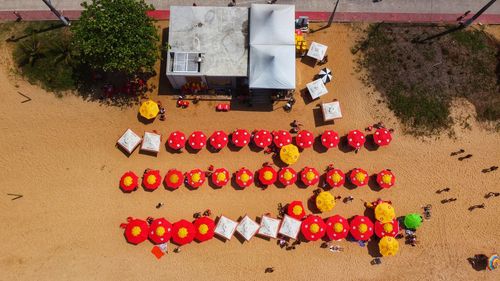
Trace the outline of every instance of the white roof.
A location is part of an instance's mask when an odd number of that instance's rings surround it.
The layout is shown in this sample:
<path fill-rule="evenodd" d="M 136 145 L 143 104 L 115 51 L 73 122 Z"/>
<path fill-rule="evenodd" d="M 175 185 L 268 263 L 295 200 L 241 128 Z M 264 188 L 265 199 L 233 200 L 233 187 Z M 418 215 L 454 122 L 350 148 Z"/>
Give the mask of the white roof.
<path fill-rule="evenodd" d="M 141 146 L 141 150 L 143 150 L 153 152 L 159 152 L 160 150 L 161 139 L 161 135 L 155 133 L 145 132 L 144 134 L 143 141 Z"/>
<path fill-rule="evenodd" d="M 282 5 L 252 4 L 250 12 L 250 48 L 249 87 L 256 89 L 295 89 L 295 7 L 292 5 Z"/>
<path fill-rule="evenodd" d="M 277 237 L 280 224 L 281 220 L 273 218 L 266 216 L 262 216 L 261 223 L 258 233 L 259 234 L 268 237 L 272 238 L 276 238 Z"/>
<path fill-rule="evenodd" d="M 301 221 L 291 217 L 287 215 L 285 215 L 278 233 L 293 239 L 297 239 L 298 234 L 300 230 L 301 225 Z"/>
<path fill-rule="evenodd" d="M 306 85 L 312 99 L 316 99 L 323 95 L 327 94 L 328 92 L 321 78 L 316 80 L 315 80 L 307 84 Z"/>
<path fill-rule="evenodd" d="M 248 241 L 255 235 L 258 230 L 260 226 L 259 224 L 247 216 L 245 216 L 240 222 L 237 227 L 236 230 L 246 241 Z"/>
<path fill-rule="evenodd" d="M 238 223 L 224 216 L 221 216 L 215 228 L 214 233 L 228 240 L 230 240 L 231 239 L 238 224 Z"/>
<path fill-rule="evenodd" d="M 321 104 L 322 111 L 323 113 L 324 121 L 327 121 L 335 119 L 342 118 L 342 115 L 340 107 L 339 101 L 333 101 L 335 102 L 325 103 Z"/>
<path fill-rule="evenodd" d="M 295 45 L 295 25 L 294 21 L 295 17 L 295 5 L 279 5 L 257 4 L 252 4 L 250 12 L 250 45 Z"/>
<path fill-rule="evenodd" d="M 276 89 L 295 89 L 295 47 L 292 45 L 252 45 L 250 48 L 250 55 L 249 86 L 251 88 Z"/>
<path fill-rule="evenodd" d="M 141 138 L 135 133 L 130 129 L 127 129 L 126 131 L 120 138 L 117 142 L 121 147 L 129 153 L 133 153 L 131 152 L 140 144 L 141 140 Z"/>
<path fill-rule="evenodd" d="M 326 54 L 327 46 L 316 42 L 312 42 L 308 51 L 307 56 L 314 58 L 318 60 L 322 60 Z"/>

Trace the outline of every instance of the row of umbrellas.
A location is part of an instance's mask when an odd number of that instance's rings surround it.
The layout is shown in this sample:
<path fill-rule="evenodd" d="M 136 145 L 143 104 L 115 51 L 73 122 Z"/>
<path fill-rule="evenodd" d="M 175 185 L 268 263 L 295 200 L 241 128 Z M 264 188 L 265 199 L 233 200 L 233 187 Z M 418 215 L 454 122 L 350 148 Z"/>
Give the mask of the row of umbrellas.
<path fill-rule="evenodd" d="M 277 182 L 284 186 L 292 185 L 299 180 L 306 186 L 310 186 L 318 184 L 321 176 L 317 169 L 310 167 L 304 167 L 299 173 L 290 167 L 284 167 L 277 171 L 271 166 L 264 166 L 255 173 L 244 167 L 240 169 L 231 175 L 227 169 L 223 168 L 214 169 L 210 174 L 209 178 L 214 185 L 218 187 L 222 187 L 228 184 L 233 177 L 237 187 L 245 188 L 253 184 L 256 178 L 261 184 L 266 186 L 274 184 Z M 194 169 L 184 173 L 176 169 L 169 169 L 163 178 L 164 185 L 170 189 L 178 189 L 184 182 L 192 188 L 196 189 L 203 185 L 207 179 L 207 172 L 200 169 Z M 370 177 L 364 169 L 356 168 L 350 171 L 347 176 L 340 169 L 334 168 L 330 168 L 324 175 L 326 183 L 331 187 L 339 187 L 344 185 L 347 177 L 352 184 L 359 187 L 367 185 Z M 143 175 L 142 180 L 142 184 L 145 189 L 152 191 L 157 189 L 162 183 L 162 176 L 159 170 L 147 169 Z M 123 192 L 131 192 L 136 190 L 139 185 L 139 178 L 132 170 L 124 173 L 120 179 L 119 185 Z M 382 188 L 386 189 L 392 187 L 395 183 L 396 178 L 392 171 L 386 169 L 376 174 L 376 182 Z"/>
<path fill-rule="evenodd" d="M 184 245 L 195 241 L 202 242 L 212 239 L 215 234 L 223 239 L 230 240 L 236 231 L 248 242 L 256 235 L 275 239 L 279 237 L 288 238 L 297 240 L 300 233 L 306 241 L 317 241 L 326 236 L 329 240 L 338 240 L 345 239 L 350 235 L 355 241 L 368 241 L 375 235 L 380 238 L 379 247 L 382 256 L 393 256 L 398 252 L 399 244 L 395 237 L 399 231 L 399 224 L 394 215 L 391 220 L 385 222 L 378 220 L 374 222 L 365 216 L 357 215 L 349 220 L 342 216 L 336 215 L 324 219 L 316 215 L 306 215 L 301 201 L 294 201 L 287 205 L 286 212 L 282 219 L 273 218 L 268 215 L 264 215 L 259 220 L 260 224 L 246 215 L 238 222 L 221 215 L 216 222 L 208 217 L 200 217 L 191 222 L 183 219 L 172 224 L 164 218 L 151 219 L 150 223 L 140 219 L 128 218 L 128 222 L 121 225 L 125 230 L 124 234 L 127 241 L 132 244 L 139 244 L 148 239 L 155 244 L 161 244 L 170 241 L 178 245 Z M 375 209 L 375 217 L 378 218 L 380 212 L 387 212 L 378 209 L 387 209 L 387 205 L 379 204 Z"/>
<path fill-rule="evenodd" d="M 228 145 L 229 141 L 236 147 L 241 148 L 253 142 L 258 148 L 265 148 L 273 145 L 279 148 L 292 143 L 293 139 L 292 135 L 288 131 L 282 130 L 275 131 L 261 130 L 256 130 L 251 133 L 245 129 L 237 129 L 229 135 L 223 131 L 219 130 L 208 136 L 200 131 L 196 131 L 187 136 L 183 133 L 179 131 L 172 132 L 167 139 L 167 144 L 171 149 L 176 150 L 184 148 L 187 143 L 193 150 L 199 150 L 208 144 L 216 150 L 220 150 Z M 309 148 L 313 146 L 315 139 L 313 133 L 307 130 L 300 130 L 295 137 L 295 144 L 302 149 Z M 328 149 L 336 147 L 340 141 L 338 133 L 332 130 L 325 130 L 319 138 L 323 146 Z M 366 136 L 359 130 L 352 130 L 347 135 L 348 144 L 355 149 L 361 148 L 364 144 L 366 140 Z M 377 129 L 373 135 L 374 143 L 380 146 L 387 146 L 392 140 L 392 134 L 386 129 Z"/>

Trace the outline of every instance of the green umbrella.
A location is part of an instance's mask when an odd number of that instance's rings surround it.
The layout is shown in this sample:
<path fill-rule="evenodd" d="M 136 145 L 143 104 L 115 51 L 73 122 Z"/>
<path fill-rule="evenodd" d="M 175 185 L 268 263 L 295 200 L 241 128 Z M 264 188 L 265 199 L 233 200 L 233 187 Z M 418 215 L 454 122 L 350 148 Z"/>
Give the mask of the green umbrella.
<path fill-rule="evenodd" d="M 404 220 L 404 224 L 406 228 L 415 230 L 420 226 L 422 222 L 422 218 L 419 214 L 413 213 L 405 216 Z"/>

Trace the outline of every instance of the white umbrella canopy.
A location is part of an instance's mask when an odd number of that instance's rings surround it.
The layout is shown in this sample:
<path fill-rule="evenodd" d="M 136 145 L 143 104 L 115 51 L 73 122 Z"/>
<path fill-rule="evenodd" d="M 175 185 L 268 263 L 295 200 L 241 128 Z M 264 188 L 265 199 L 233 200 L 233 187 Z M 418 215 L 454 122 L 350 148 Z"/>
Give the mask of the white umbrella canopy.
<path fill-rule="evenodd" d="M 313 100 L 319 98 L 319 97 L 328 93 L 328 91 L 325 86 L 322 80 L 323 79 L 318 79 L 306 84 L 306 86 L 308 90 L 310 95 Z"/>
<path fill-rule="evenodd" d="M 245 216 L 240 222 L 237 227 L 236 230 L 246 241 L 248 241 L 256 234 L 259 229 L 260 225 L 256 222 L 247 216 Z"/>
<path fill-rule="evenodd" d="M 214 233 L 228 240 L 230 240 L 231 239 L 238 224 L 238 223 L 224 216 L 221 216 L 215 228 Z"/>
<path fill-rule="evenodd" d="M 155 133 L 145 132 L 143 139 L 142 145 L 141 146 L 141 150 L 143 150 L 151 152 L 158 152 L 160 151 L 161 139 L 161 135 Z"/>
<path fill-rule="evenodd" d="M 333 77 L 332 74 L 331 70 L 327 68 L 322 68 L 324 69 L 321 69 L 318 75 L 319 77 L 323 82 L 323 83 L 327 83 L 331 81 Z"/>
<path fill-rule="evenodd" d="M 123 135 L 118 139 L 117 144 L 125 150 L 130 154 L 140 143 L 141 142 L 141 138 L 135 133 L 130 129 L 127 129 Z"/>
<path fill-rule="evenodd" d="M 301 222 L 301 221 L 291 217 L 287 215 L 285 215 L 280 228 L 279 230 L 279 234 L 280 234 L 293 239 L 297 239 L 298 233 L 300 232 Z"/>
<path fill-rule="evenodd" d="M 273 218 L 266 216 L 262 216 L 261 220 L 261 224 L 259 229 L 258 234 L 264 236 L 271 238 L 277 238 L 279 228 L 281 221 L 281 220 Z"/>

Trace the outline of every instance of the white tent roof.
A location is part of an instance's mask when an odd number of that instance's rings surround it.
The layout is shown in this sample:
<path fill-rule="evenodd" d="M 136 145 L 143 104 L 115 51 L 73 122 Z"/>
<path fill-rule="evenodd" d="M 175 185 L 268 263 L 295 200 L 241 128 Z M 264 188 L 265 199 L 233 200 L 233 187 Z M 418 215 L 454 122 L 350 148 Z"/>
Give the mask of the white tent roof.
<path fill-rule="evenodd" d="M 252 4 L 250 12 L 250 45 L 295 45 L 295 25 L 294 21 L 295 17 L 295 5 L 279 5 L 257 4 Z"/>
<path fill-rule="evenodd" d="M 215 228 L 214 233 L 228 240 L 230 240 L 231 239 L 238 224 L 238 223 L 224 216 L 221 216 Z"/>
<path fill-rule="evenodd" d="M 260 227 L 258 233 L 258 234 L 271 238 L 277 238 L 279 228 L 281 221 L 278 219 L 273 218 L 266 216 L 262 216 L 261 221 Z"/>
<path fill-rule="evenodd" d="M 240 222 L 237 227 L 236 230 L 246 241 L 249 241 L 257 232 L 260 227 L 260 225 L 256 222 L 247 216 L 245 216 Z"/>
<path fill-rule="evenodd" d="M 158 152 L 160 151 L 161 139 L 161 135 L 153 133 L 147 132 L 145 132 L 142 143 L 141 150 L 143 150 L 153 152 Z"/>
<path fill-rule="evenodd" d="M 297 239 L 298 233 L 300 232 L 301 222 L 301 221 L 291 217 L 287 215 L 285 215 L 279 230 L 279 234 L 281 234 L 288 237 L 293 239 Z"/>
<path fill-rule="evenodd" d="M 140 144 L 141 140 L 141 138 L 135 133 L 130 129 L 127 129 L 126 131 L 120 138 L 117 142 L 118 144 L 119 145 L 129 153 L 133 153 L 131 152 Z"/>
<path fill-rule="evenodd" d="M 292 45 L 252 45 L 250 48 L 250 56 L 249 87 L 252 88 L 277 89 L 295 89 L 295 47 Z"/>

